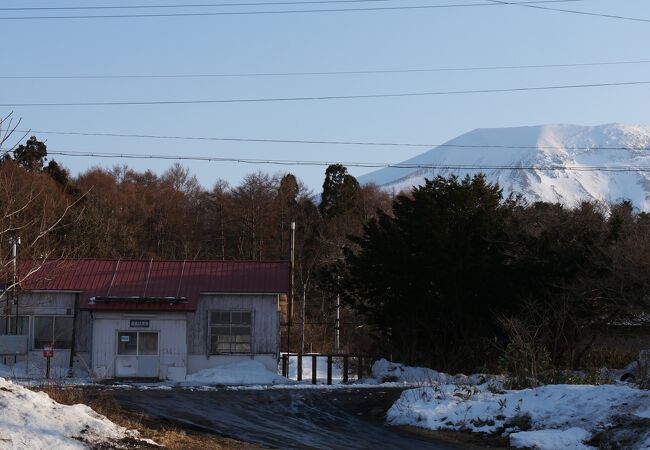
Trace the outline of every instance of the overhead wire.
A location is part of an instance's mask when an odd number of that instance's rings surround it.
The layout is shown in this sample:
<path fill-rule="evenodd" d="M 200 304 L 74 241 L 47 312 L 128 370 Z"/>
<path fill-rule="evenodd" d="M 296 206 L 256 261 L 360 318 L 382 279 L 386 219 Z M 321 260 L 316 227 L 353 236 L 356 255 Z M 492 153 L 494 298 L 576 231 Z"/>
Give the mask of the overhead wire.
<path fill-rule="evenodd" d="M 562 8 L 550 7 L 526 4 L 502 0 L 486 0 L 496 4 L 505 5 L 509 5 L 532 8 L 542 10 L 580 15 L 613 19 L 620 20 L 640 22 L 650 22 L 650 19 L 619 15 L 615 14 L 599 13 L 586 11 L 572 10 Z"/>
<path fill-rule="evenodd" d="M 186 8 L 190 9 L 197 8 L 240 7 L 257 6 L 276 6 L 299 5 L 336 4 L 361 3 L 382 3 L 399 1 L 401 0 L 297 0 L 295 1 L 279 1 L 230 3 L 205 3 L 183 4 L 146 4 L 104 5 L 62 6 L 31 6 L 9 7 L 0 7 L 0 11 L 33 11 L 52 10 L 57 11 L 61 10 L 65 11 L 72 10 L 106 10 L 123 9 L 127 10 L 132 9 L 169 9 Z M 573 0 L 576 1 L 584 1 L 582 0 Z"/>
<path fill-rule="evenodd" d="M 103 101 L 81 102 L 35 102 L 31 103 L 25 102 L 1 103 L 0 107 L 73 107 L 96 106 L 124 106 L 147 105 L 169 105 L 202 104 L 254 103 L 283 102 L 317 101 L 363 99 L 396 98 L 431 96 L 479 94 L 534 91 L 561 90 L 574 89 L 624 86 L 649 85 L 650 81 L 637 81 L 557 85 L 486 89 L 419 92 L 342 95 L 309 96 L 295 97 L 238 98 L 226 99 L 167 100 L 143 101 Z"/>
<path fill-rule="evenodd" d="M 129 18 L 148 18 L 181 17 L 220 16 L 274 15 L 283 14 L 303 14 L 345 12 L 380 11 L 415 10 L 480 7 L 503 6 L 486 0 L 481 3 L 477 2 L 473 3 L 434 5 L 409 5 L 378 7 L 329 8 L 309 9 L 262 10 L 252 11 L 185 12 L 163 13 L 123 14 L 81 15 L 52 15 L 46 16 L 42 15 L 12 16 L 0 16 L 0 20 L 33 20 L 84 19 L 106 19 Z M 521 2 L 526 4 L 579 2 L 584 0 L 529 0 Z"/>
<path fill-rule="evenodd" d="M 334 164 L 342 164 L 348 167 L 371 168 L 388 168 L 444 170 L 464 170 L 487 171 L 495 170 L 552 171 L 562 170 L 582 172 L 650 172 L 650 166 L 595 166 L 545 165 L 494 165 L 450 164 L 396 163 L 347 161 L 328 161 L 285 159 L 266 159 L 231 157 L 175 155 L 152 154 L 148 155 L 129 153 L 62 150 L 48 151 L 48 155 L 121 159 L 145 159 L 211 162 L 229 162 L 246 164 L 267 165 L 298 166 L 328 166 Z"/>
<path fill-rule="evenodd" d="M 477 144 L 429 143 L 390 142 L 382 141 L 352 140 L 292 139 L 254 138 L 222 137 L 165 135 L 147 134 L 135 134 L 103 132 L 55 131 L 27 129 L 14 131 L 29 134 L 63 135 L 94 137 L 140 138 L 145 139 L 210 141 L 229 142 L 271 143 L 294 144 L 322 145 L 363 146 L 373 146 L 429 148 L 441 147 L 460 148 L 483 148 L 506 149 L 530 149 L 559 150 L 566 149 L 566 147 L 545 145 L 531 146 L 511 144 L 493 144 L 481 145 Z M 638 151 L 650 151 L 650 147 L 598 146 L 590 146 L 582 150 L 615 150 Z"/>
<path fill-rule="evenodd" d="M 520 65 L 508 65 L 453 67 L 414 68 L 404 69 L 375 69 L 331 71 L 263 72 L 204 73 L 186 74 L 117 74 L 95 75 L 0 75 L 0 79 L 118 79 L 141 78 L 202 78 L 235 77 L 265 77 L 308 76 L 327 76 L 373 74 L 417 73 L 438 72 L 475 71 L 510 70 L 582 67 L 649 64 L 650 60 L 646 59 L 641 60 L 587 62 L 579 63 L 538 64 Z"/>

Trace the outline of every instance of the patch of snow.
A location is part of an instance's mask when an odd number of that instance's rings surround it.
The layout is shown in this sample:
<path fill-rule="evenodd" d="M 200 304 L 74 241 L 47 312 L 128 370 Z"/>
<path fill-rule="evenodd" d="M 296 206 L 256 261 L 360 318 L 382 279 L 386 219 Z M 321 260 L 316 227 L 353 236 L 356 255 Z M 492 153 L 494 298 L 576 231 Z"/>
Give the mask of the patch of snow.
<path fill-rule="evenodd" d="M 81 404 L 69 406 L 57 403 L 43 392 L 35 392 L 0 377 L 0 449 L 25 450 L 52 448 L 57 450 L 78 449 L 103 445 L 121 449 L 119 441 L 126 438 L 137 438 L 138 433 L 115 424 L 89 407 Z"/>
<path fill-rule="evenodd" d="M 183 385 L 198 385 L 202 384 L 225 385 L 263 385 L 282 384 L 291 383 L 288 379 L 268 370 L 260 361 L 248 360 L 206 369 L 187 376 L 185 382 L 181 383 Z"/>
<path fill-rule="evenodd" d="M 0 363 L 0 377 L 7 379 L 38 380 L 45 380 L 45 368 L 43 363 L 30 362 L 24 361 L 19 361 L 14 364 L 4 364 Z M 50 379 L 61 380 L 68 379 L 68 367 L 59 366 L 52 365 L 50 373 Z M 75 367 L 73 375 L 74 379 L 81 381 L 82 380 L 88 381 L 89 375 L 87 371 L 81 368 Z"/>
<path fill-rule="evenodd" d="M 643 408 L 639 409 L 639 410 L 634 412 L 633 414 L 638 417 L 650 419 L 650 404 Z"/>
<path fill-rule="evenodd" d="M 474 374 L 469 376 L 462 374 L 452 375 L 427 368 L 417 367 L 410 367 L 399 363 L 391 362 L 385 359 L 380 359 L 373 364 L 371 371 L 371 378 L 365 382 L 390 383 L 396 383 L 408 385 L 456 384 L 477 385 L 488 383 L 493 383 L 501 387 L 505 377 L 482 374 Z"/>
<path fill-rule="evenodd" d="M 566 431 L 575 428 L 582 428 L 589 432 L 595 432 L 610 427 L 613 417 L 637 412 L 644 415 L 650 402 L 650 391 L 645 391 L 626 385 L 551 385 L 530 389 L 508 391 L 501 393 L 485 385 L 471 386 L 438 385 L 430 387 L 422 387 L 405 391 L 387 413 L 387 422 L 392 425 L 408 425 L 435 430 L 446 429 L 490 433 L 500 432 L 511 433 L 546 430 Z M 549 439 L 569 436 L 550 432 Z M 543 435 L 520 435 L 520 439 L 537 438 Z M 570 446 L 550 448 L 576 448 Z"/>
<path fill-rule="evenodd" d="M 591 438 L 591 433 L 581 428 L 574 427 L 566 430 L 558 430 L 554 429 L 531 431 L 512 433 L 510 436 L 510 446 L 517 448 L 527 448 L 539 450 L 574 449 L 577 450 L 583 450 L 592 449 L 594 448 L 583 443 Z"/>

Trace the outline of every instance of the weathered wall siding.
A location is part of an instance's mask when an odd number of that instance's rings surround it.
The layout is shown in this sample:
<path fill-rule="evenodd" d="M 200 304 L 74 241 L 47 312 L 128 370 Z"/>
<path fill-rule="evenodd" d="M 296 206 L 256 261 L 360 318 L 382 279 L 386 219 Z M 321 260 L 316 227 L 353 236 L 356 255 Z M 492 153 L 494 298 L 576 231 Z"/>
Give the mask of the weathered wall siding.
<path fill-rule="evenodd" d="M 65 314 L 73 315 L 75 303 L 75 293 L 43 292 L 26 292 L 20 294 L 18 299 L 19 315 L 67 315 Z"/>
<path fill-rule="evenodd" d="M 276 354 L 278 350 L 279 317 L 278 308 L 278 295 L 230 295 L 225 294 L 221 295 L 201 295 L 196 312 L 189 315 L 188 338 L 189 354 L 207 355 L 208 325 L 208 312 L 212 310 L 237 310 L 253 312 L 252 344 L 253 354 Z"/>
<path fill-rule="evenodd" d="M 42 315 L 55 315 L 74 316 L 74 311 L 76 294 L 72 293 L 50 292 L 24 292 L 20 294 L 18 304 L 18 311 L 19 315 L 37 316 Z M 75 338 L 75 346 L 77 352 L 90 352 L 91 326 L 91 319 L 89 311 L 80 311 L 77 318 Z M 30 336 L 30 349 L 33 349 L 33 319 L 30 319 L 30 328 L 29 332 Z"/>
<path fill-rule="evenodd" d="M 130 328 L 130 321 L 133 317 L 126 317 L 116 318 L 120 316 L 114 313 L 109 315 L 110 319 L 95 312 L 95 319 L 93 325 L 93 336 L 92 351 L 93 359 L 92 364 L 97 376 L 102 377 L 110 377 L 114 376 L 117 341 L 117 331 L 158 331 L 159 333 L 160 377 L 165 378 L 167 374 L 167 368 L 171 366 L 187 367 L 186 320 L 183 315 L 174 315 L 170 318 L 166 318 L 162 315 L 157 315 L 157 318 L 150 318 L 150 328 Z"/>
<path fill-rule="evenodd" d="M 77 352 L 90 352 L 91 337 L 92 329 L 92 321 L 90 312 L 86 311 L 80 311 L 77 317 L 75 339 L 75 348 Z"/>

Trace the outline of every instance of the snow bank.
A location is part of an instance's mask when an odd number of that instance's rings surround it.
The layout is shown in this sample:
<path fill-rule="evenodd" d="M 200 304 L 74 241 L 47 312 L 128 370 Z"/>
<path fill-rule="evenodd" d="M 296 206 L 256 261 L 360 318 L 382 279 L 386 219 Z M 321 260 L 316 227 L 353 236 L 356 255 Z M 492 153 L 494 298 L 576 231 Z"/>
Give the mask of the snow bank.
<path fill-rule="evenodd" d="M 86 405 L 81 404 L 70 406 L 59 404 L 42 392 L 34 392 L 0 377 L 0 449 L 25 450 L 52 448 L 57 450 L 80 449 L 104 444 L 113 448 L 121 448 L 119 441 L 126 438 L 136 438 L 137 432 L 118 426 Z"/>
<path fill-rule="evenodd" d="M 505 377 L 482 374 L 476 374 L 468 376 L 462 374 L 452 375 L 427 368 L 406 366 L 402 364 L 391 362 L 385 359 L 380 359 L 373 364 L 371 371 L 371 378 L 368 382 L 374 381 L 380 383 L 395 383 L 409 385 L 455 384 L 476 385 L 487 383 L 493 383 L 501 386 Z"/>
<path fill-rule="evenodd" d="M 559 430 L 553 429 L 512 433 L 510 436 L 510 446 L 517 448 L 548 449 L 571 449 L 580 450 L 593 448 L 584 444 L 591 436 L 589 432 L 581 428 L 574 427 L 566 430 Z"/>
<path fill-rule="evenodd" d="M 615 416 L 630 414 L 644 415 L 650 402 L 650 391 L 644 391 L 625 385 L 550 385 L 532 389 L 499 393 L 486 386 L 462 386 L 443 385 L 431 387 L 423 387 L 405 391 L 387 413 L 387 422 L 392 425 L 410 425 L 430 429 L 470 430 L 474 432 L 511 434 L 511 444 L 543 449 L 577 448 L 595 432 L 607 428 Z"/>
<path fill-rule="evenodd" d="M 211 384 L 230 385 L 258 385 L 281 384 L 290 383 L 290 380 L 268 370 L 262 363 L 252 360 L 248 360 L 239 362 L 202 370 L 186 377 L 185 385 Z"/>

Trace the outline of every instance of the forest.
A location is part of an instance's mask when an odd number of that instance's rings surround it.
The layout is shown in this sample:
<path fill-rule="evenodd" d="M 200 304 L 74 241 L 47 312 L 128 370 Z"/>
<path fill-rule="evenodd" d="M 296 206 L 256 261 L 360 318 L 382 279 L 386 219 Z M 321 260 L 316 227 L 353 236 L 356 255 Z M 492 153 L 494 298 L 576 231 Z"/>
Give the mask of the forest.
<path fill-rule="evenodd" d="M 625 201 L 615 205 L 584 203 L 573 208 L 547 203 L 530 204 L 518 196 L 505 197 L 499 186 L 488 183 L 484 177 L 434 177 L 424 185 L 393 197 L 375 186 L 361 186 L 343 165 L 333 164 L 324 171 L 322 193 L 314 194 L 292 173 L 250 173 L 235 187 L 218 178 L 210 188 L 203 187 L 187 169 L 176 163 L 160 175 L 150 171 L 139 172 L 119 164 L 110 169 L 96 167 L 75 176 L 48 156 L 46 144 L 33 137 L 4 155 L 0 167 L 0 201 L 3 243 L 10 237 L 21 236 L 21 258 L 96 258 L 288 260 L 291 223 L 296 222 L 294 309 L 291 350 L 334 352 L 335 307 L 337 295 L 343 302 L 340 351 L 392 357 L 400 361 L 450 371 L 505 370 L 524 377 L 539 377 L 553 369 L 585 367 L 592 360 L 596 343 L 616 322 L 648 311 L 650 304 L 647 294 L 650 283 L 650 217 Z M 2 261 L 8 261 L 9 246 L 2 245 Z M 304 341 L 298 331 L 304 322 Z"/>

